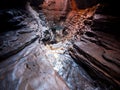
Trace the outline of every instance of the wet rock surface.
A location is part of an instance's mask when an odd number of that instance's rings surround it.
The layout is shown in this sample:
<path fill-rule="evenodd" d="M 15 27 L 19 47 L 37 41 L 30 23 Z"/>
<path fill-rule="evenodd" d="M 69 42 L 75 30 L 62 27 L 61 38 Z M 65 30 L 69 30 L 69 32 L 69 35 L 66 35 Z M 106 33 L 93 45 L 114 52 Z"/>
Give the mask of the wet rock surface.
<path fill-rule="evenodd" d="M 29 5 L 36 5 L 37 1 L 31 4 L 27 3 L 26 9 L 9 9 L 0 11 L 0 24 L 2 24 L 0 27 L 5 30 L 0 31 L 0 90 L 119 90 L 120 82 L 119 78 L 120 74 L 119 68 L 120 70 L 120 46 L 119 33 L 111 33 L 114 28 L 110 27 L 118 27 L 119 23 L 119 17 L 117 16 L 104 15 L 100 10 L 99 5 L 94 6 L 83 10 L 76 10 L 75 7 L 72 7 L 73 10 L 69 12 L 68 8 L 69 4 L 68 0 L 60 0 L 59 2 L 52 0 L 48 3 L 47 0 L 43 4 L 44 8 L 37 12 Z M 64 7 L 59 7 L 64 4 Z M 58 7 L 52 7 L 54 6 L 60 6 Z M 57 13 L 59 15 L 54 15 Z M 46 8 L 44 5 L 47 5 Z M 49 17 L 47 16 L 52 15 Z M 6 25 L 7 26 L 1 26 Z"/>

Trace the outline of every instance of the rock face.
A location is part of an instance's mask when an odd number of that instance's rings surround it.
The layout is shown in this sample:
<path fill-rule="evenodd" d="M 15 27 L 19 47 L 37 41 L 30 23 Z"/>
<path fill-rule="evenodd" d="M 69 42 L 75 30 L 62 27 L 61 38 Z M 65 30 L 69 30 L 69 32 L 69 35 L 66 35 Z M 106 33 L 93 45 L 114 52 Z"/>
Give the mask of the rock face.
<path fill-rule="evenodd" d="M 58 0 L 60 1 L 54 0 L 45 0 L 42 6 L 42 8 L 46 16 L 48 21 L 52 21 L 49 23 L 57 24 L 61 21 L 65 20 L 67 15 L 71 10 L 75 10 L 75 11 L 80 9 L 84 9 L 88 7 L 93 6 L 95 4 L 97 4 L 97 0 L 94 0 L 94 2 L 91 0 Z"/>
<path fill-rule="evenodd" d="M 58 90 L 56 89 L 65 90 L 69 90 L 68 86 L 66 84 L 51 66 L 49 62 L 46 60 L 45 55 L 43 52 L 41 44 L 40 45 L 39 41 L 41 38 L 42 32 L 41 30 L 45 29 L 46 31 L 47 27 L 42 26 L 41 21 L 37 15 L 37 12 L 33 10 L 31 6 L 28 3 L 27 7 L 27 11 L 25 10 L 18 9 L 16 10 L 12 9 L 4 10 L 4 12 L 1 12 L 1 17 L 0 19 L 2 19 L 3 23 L 5 18 L 1 18 L 4 16 L 4 17 L 11 16 L 4 22 L 8 24 L 7 20 L 11 22 L 8 22 L 12 25 L 15 25 L 12 27 L 17 27 L 17 25 L 15 24 L 24 24 L 24 26 L 22 25 L 21 28 L 15 28 L 15 30 L 9 26 L 8 27 L 6 31 L 6 28 L 2 28 L 5 29 L 0 34 L 0 90 L 45 90 L 49 90 L 47 89 L 54 90 Z M 29 13 L 29 15 L 27 14 L 25 13 Z"/>
<path fill-rule="evenodd" d="M 120 51 L 119 45 L 120 45 L 119 41 L 119 37 L 120 33 L 118 31 L 116 27 L 119 27 L 120 19 L 120 17 L 116 16 L 116 12 L 115 15 L 111 15 L 109 11 L 109 14 L 104 13 L 104 8 L 109 8 L 107 7 L 102 8 L 102 6 L 99 6 L 99 7 L 96 11 L 92 19 L 92 25 L 88 25 L 90 24 L 86 21 L 85 20 L 85 24 L 91 27 L 89 31 L 85 32 L 86 33 L 82 35 L 81 38 L 76 40 L 72 48 L 70 48 L 70 55 L 74 58 L 76 62 L 83 66 L 87 70 L 89 74 L 97 80 L 99 80 L 103 81 L 99 83 L 106 83 L 107 87 L 113 88 L 117 89 L 118 90 L 120 85 L 120 81 L 119 76 L 120 75 L 119 68 L 120 70 L 119 64 L 120 66 L 119 57 L 120 59 L 119 55 Z M 111 83 L 114 86 L 112 87 L 111 87 Z M 95 78 L 96 76 L 98 78 Z"/>
<path fill-rule="evenodd" d="M 119 68 L 119 44 L 120 44 L 119 42 L 114 40 L 110 38 L 105 39 L 107 35 L 108 34 L 97 32 L 97 34 L 93 32 L 88 32 L 86 33 L 87 35 L 82 36 L 80 41 L 76 41 L 73 46 L 74 47 L 70 49 L 70 53 L 71 55 L 75 60 L 75 61 L 81 65 L 86 68 L 86 69 L 90 74 L 93 77 L 95 77 L 95 74 L 97 78 L 94 79 L 98 80 L 96 79 L 102 79 L 103 82 L 101 83 L 107 82 L 107 84 L 111 83 L 115 85 L 116 86 L 120 84 L 119 81 L 119 73 L 120 75 Z M 111 41 L 115 43 L 114 44 L 110 44 Z M 98 37 L 96 37 L 100 39 L 96 39 L 95 36 L 99 36 Z M 110 42 L 106 41 L 109 40 Z M 109 43 L 110 45 L 107 44 Z"/>
<path fill-rule="evenodd" d="M 113 9 L 111 6 L 112 1 L 102 1 L 98 4 L 99 0 L 42 0 L 18 1 L 19 3 L 16 4 L 16 0 L 11 1 L 6 0 L 2 0 L 0 4 L 0 66 L 0 90 L 120 90 L 120 55 L 120 36 L 119 29 L 120 18 L 118 14 L 113 10 L 118 8 L 117 6 Z M 6 6 L 2 6 L 8 2 Z"/>
<path fill-rule="evenodd" d="M 47 19 L 50 23 L 50 26 L 52 26 L 52 24 L 58 23 L 58 22 L 61 18 L 65 18 L 67 14 L 70 7 L 69 6 L 69 0 L 58 0 L 60 1 L 54 0 L 45 0 L 42 6 L 42 10 L 45 14 Z"/>

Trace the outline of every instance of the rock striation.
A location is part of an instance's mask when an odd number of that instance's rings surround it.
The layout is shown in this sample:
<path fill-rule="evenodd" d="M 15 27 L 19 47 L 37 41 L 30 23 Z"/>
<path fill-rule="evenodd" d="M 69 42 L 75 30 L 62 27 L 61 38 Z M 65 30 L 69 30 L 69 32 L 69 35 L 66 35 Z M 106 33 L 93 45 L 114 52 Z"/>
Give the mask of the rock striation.
<path fill-rule="evenodd" d="M 104 1 L 92 0 L 29 0 L 19 1 L 14 0 L 10 1 L 6 0 L 2 0 L 0 4 L 0 90 L 120 90 L 120 55 L 120 37 L 119 28 L 120 18 L 118 13 L 114 10 L 119 8 L 117 2 L 113 2 L 109 0 Z M 117 5 L 114 7 L 111 5 L 113 4 Z"/>
<path fill-rule="evenodd" d="M 109 89 L 114 89 L 119 90 L 120 83 L 119 74 L 120 76 L 119 68 L 120 70 L 119 63 L 119 55 L 120 51 L 119 44 L 120 46 L 119 40 L 119 36 L 117 35 L 120 35 L 117 28 L 115 27 L 119 27 L 120 17 L 114 15 L 108 14 L 104 13 L 104 8 L 108 8 L 108 6 L 107 6 L 103 8 L 103 6 L 99 6 L 92 18 L 91 21 L 92 24 L 89 23 L 90 20 L 85 21 L 85 25 L 89 26 L 90 27 L 88 31 L 86 31 L 82 36 L 81 34 L 81 38 L 78 38 L 74 43 L 72 48 L 70 48 L 70 54 L 75 60 L 78 63 L 85 68 L 88 72 L 96 81 L 100 80 L 102 81 L 98 83 L 101 83 L 102 87 L 104 86 L 103 83 L 106 84 Z"/>

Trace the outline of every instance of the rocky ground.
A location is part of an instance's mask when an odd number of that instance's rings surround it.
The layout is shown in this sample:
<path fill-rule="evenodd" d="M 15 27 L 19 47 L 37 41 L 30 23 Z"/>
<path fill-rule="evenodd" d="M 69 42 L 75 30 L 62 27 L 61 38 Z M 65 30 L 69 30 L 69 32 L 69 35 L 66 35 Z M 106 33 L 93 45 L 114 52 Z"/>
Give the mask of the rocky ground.
<path fill-rule="evenodd" d="M 71 11 L 64 19 L 64 21 L 59 21 L 61 22 L 56 24 L 53 21 L 51 26 L 50 23 L 52 19 L 48 21 L 45 11 L 41 11 L 36 12 L 28 3 L 27 7 L 27 11 L 20 9 L 11 9 L 0 11 L 0 20 L 1 18 L 0 24 L 1 24 L 0 28 L 4 30 L 0 30 L 0 90 L 120 90 L 120 79 L 119 77 L 120 73 L 119 68 L 120 70 L 120 55 L 119 57 L 120 51 L 120 39 L 118 34 L 112 32 L 113 28 L 111 27 L 118 27 L 119 20 L 120 18 L 116 16 L 105 15 L 101 13 L 98 7 L 99 5 L 93 7 L 89 9 L 86 9 L 82 11 Z"/>

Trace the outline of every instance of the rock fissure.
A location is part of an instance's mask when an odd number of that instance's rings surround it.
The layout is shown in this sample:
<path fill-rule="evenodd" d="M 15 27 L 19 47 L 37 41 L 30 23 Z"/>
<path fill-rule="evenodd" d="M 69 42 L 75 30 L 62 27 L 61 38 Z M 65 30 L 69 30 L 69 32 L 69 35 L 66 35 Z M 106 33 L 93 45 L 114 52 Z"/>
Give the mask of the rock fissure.
<path fill-rule="evenodd" d="M 6 7 L 0 4 L 0 22 L 1 26 L 0 37 L 0 90 L 119 90 L 120 88 L 120 55 L 120 43 L 118 30 L 120 18 L 116 13 L 117 12 L 112 13 L 111 2 L 107 1 L 87 0 L 35 0 L 37 1 L 30 0 L 20 1 L 18 3 L 14 0 L 11 3 L 6 0 L 5 1 L 11 4 L 6 6 Z M 1 1 L 4 5 L 5 3 L 3 0 Z M 115 9 L 118 7 L 114 7 Z M 109 12 L 106 11 L 109 10 Z"/>

